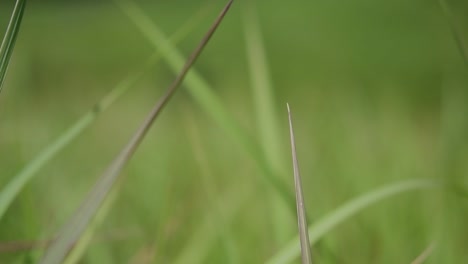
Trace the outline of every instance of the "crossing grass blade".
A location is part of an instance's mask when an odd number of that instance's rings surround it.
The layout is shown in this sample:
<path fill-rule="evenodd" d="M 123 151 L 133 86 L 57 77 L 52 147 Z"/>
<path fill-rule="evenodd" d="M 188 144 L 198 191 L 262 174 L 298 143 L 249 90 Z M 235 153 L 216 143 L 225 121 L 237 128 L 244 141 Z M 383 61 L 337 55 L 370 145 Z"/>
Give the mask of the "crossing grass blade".
<path fill-rule="evenodd" d="M 121 81 L 89 111 L 74 123 L 71 127 L 66 130 L 54 141 L 47 146 L 21 169 L 0 191 L 0 221 L 5 214 L 8 208 L 24 187 L 42 168 L 75 139 L 98 118 L 101 113 L 106 110 L 118 99 L 134 85 L 160 60 L 161 56 L 158 51 L 155 51 L 139 70 L 129 75 Z M 186 22 L 173 36 L 173 41 L 178 42 L 190 33 L 193 27 L 199 23 L 200 18 L 204 17 L 207 9 L 205 8 L 200 11 Z"/>
<path fill-rule="evenodd" d="M 140 144 L 154 122 L 182 82 L 187 73 L 209 41 L 232 4 L 232 0 L 227 3 L 213 24 L 189 58 L 178 75 L 160 100 L 156 103 L 154 107 L 130 140 L 98 180 L 93 188 L 73 217 L 66 224 L 58 236 L 58 237 L 46 251 L 40 262 L 49 264 L 62 263 L 70 251 L 81 236 L 103 203 L 115 184 L 119 179 L 120 173 L 124 166 L 130 159 Z"/>
<path fill-rule="evenodd" d="M 288 115 L 290 134 L 291 145 L 293 165 L 295 187 L 296 193 L 296 199 L 297 213 L 299 233 L 302 261 L 303 264 L 312 264 L 312 257 L 307 226 L 307 216 L 305 208 L 305 204 L 303 194 L 302 185 L 297 157 L 295 138 L 294 134 L 292 118 L 291 112 L 289 104 L 287 104 Z"/>
<path fill-rule="evenodd" d="M 25 8 L 26 4 L 26 0 L 17 0 L 13 10 L 12 15 L 10 20 L 0 48 L 0 92 L 2 91 L 3 85 L 13 51 L 15 44 L 16 39 L 19 31 Z"/>
<path fill-rule="evenodd" d="M 266 180 L 271 184 L 280 196 L 290 208 L 292 214 L 295 210 L 295 206 L 294 197 L 289 189 L 283 181 L 279 179 L 273 165 L 262 154 L 258 146 L 238 124 L 232 116 L 227 112 L 220 99 L 212 92 L 213 90 L 205 79 L 194 69 L 186 76 L 186 84 L 189 92 L 194 99 L 205 111 L 209 115 L 221 126 L 236 144 L 240 145 L 256 162 Z M 180 68 L 184 60 L 182 55 L 167 38 L 164 34 L 138 6 L 134 2 L 126 0 L 113 0 L 123 12 L 137 27 L 142 33 L 156 48 L 160 50 L 171 69 L 175 72 Z"/>
<path fill-rule="evenodd" d="M 313 244 L 322 238 L 326 233 L 330 231 L 338 225 L 344 222 L 359 212 L 385 199 L 405 192 L 419 190 L 438 188 L 442 187 L 443 185 L 432 180 L 426 179 L 414 179 L 412 180 L 407 180 L 385 186 L 367 193 L 351 200 L 317 221 L 316 223 L 309 227 L 308 232 L 311 244 Z M 298 240 L 300 240 L 296 237 L 273 256 L 265 263 L 272 264 L 279 264 L 290 263 L 296 259 L 300 254 L 300 246 Z"/>

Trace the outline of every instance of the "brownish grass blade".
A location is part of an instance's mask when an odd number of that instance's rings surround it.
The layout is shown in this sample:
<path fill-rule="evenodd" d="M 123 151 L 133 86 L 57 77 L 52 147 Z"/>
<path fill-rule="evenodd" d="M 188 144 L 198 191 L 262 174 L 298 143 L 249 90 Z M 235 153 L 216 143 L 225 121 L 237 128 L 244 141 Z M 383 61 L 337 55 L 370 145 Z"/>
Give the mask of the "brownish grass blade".
<path fill-rule="evenodd" d="M 140 127 L 120 153 L 101 176 L 81 206 L 75 214 L 59 233 L 58 237 L 46 251 L 40 263 L 61 263 L 85 230 L 87 226 L 102 204 L 117 180 L 122 169 L 132 156 L 153 123 L 175 92 L 182 82 L 187 73 L 198 57 L 212 36 L 232 4 L 232 0 L 226 5 L 204 37 L 189 58 L 179 74 L 163 96 L 156 104 Z"/>
<path fill-rule="evenodd" d="M 287 104 L 289 124 L 292 155 L 294 175 L 296 198 L 297 212 L 299 233 L 301 249 L 302 261 L 303 264 L 311 264 L 312 262 L 311 248 L 309 240 L 307 219 L 306 214 L 303 195 L 302 186 L 299 169 L 296 150 L 296 146 L 293 128 L 291 112 L 290 109 L 289 104 Z"/>

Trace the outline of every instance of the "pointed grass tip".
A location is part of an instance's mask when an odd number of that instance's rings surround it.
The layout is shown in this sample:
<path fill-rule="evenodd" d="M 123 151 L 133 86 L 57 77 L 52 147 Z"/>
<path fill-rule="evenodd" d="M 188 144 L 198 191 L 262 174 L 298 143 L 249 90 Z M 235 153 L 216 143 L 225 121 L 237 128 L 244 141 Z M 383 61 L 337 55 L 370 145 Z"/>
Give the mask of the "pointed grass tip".
<path fill-rule="evenodd" d="M 298 221 L 298 228 L 301 248 L 302 264 L 312 264 L 312 258 L 310 242 L 308 232 L 307 216 L 305 208 L 304 200 L 303 196 L 301 179 L 299 171 L 299 167 L 297 157 L 296 146 L 293 128 L 291 110 L 288 102 L 287 105 L 289 123 L 290 135 L 292 156 L 294 177 L 294 181 L 296 196 L 297 215 Z"/>

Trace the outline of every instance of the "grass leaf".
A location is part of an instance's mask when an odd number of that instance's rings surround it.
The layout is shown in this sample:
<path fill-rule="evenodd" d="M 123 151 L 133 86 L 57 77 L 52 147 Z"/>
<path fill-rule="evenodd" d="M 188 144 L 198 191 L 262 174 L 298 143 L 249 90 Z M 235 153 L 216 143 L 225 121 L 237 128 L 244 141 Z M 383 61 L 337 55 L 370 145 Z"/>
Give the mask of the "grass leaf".
<path fill-rule="evenodd" d="M 219 124 L 238 145 L 242 146 L 246 152 L 252 156 L 262 171 L 262 176 L 265 176 L 266 180 L 271 183 L 281 197 L 290 207 L 292 212 L 295 210 L 294 197 L 283 181 L 278 178 L 273 167 L 261 152 L 257 145 L 238 124 L 231 115 L 228 114 L 221 101 L 213 92 L 209 84 L 194 69 L 186 76 L 186 82 L 188 90 L 197 103 Z M 167 38 L 164 34 L 138 6 L 133 2 L 126 0 L 114 0 L 121 9 L 151 43 L 160 50 L 168 64 L 173 71 L 177 71 L 182 65 L 184 60 L 182 55 Z"/>
<path fill-rule="evenodd" d="M 447 2 L 447 0 L 439 0 L 439 5 L 441 9 L 444 14 L 452 32 L 452 34 L 458 49 L 466 66 L 468 67 L 468 51 L 465 47 L 461 33 L 456 24 L 454 16 Z"/>
<path fill-rule="evenodd" d="M 0 221 L 8 208 L 24 187 L 40 170 L 44 166 L 75 139 L 88 127 L 96 120 L 101 113 L 107 109 L 149 71 L 159 60 L 161 56 L 157 50 L 144 64 L 139 70 L 129 75 L 121 81 L 89 111 L 74 123 L 71 127 L 66 130 L 53 142 L 47 146 L 21 169 L 0 191 Z M 203 9 L 189 20 L 175 33 L 173 38 L 174 42 L 178 42 L 186 36 L 195 25 L 199 24 L 199 18 L 204 17 L 206 9 Z"/>
<path fill-rule="evenodd" d="M 288 103 L 287 105 L 290 134 L 292 155 L 294 175 L 295 188 L 296 194 L 296 199 L 297 213 L 299 233 L 301 250 L 302 262 L 304 264 L 312 264 L 312 257 L 307 226 L 307 217 L 304 200 L 298 162 L 297 158 L 296 147 L 294 132 L 293 128 L 292 117 L 289 105 Z"/>
<path fill-rule="evenodd" d="M 421 264 L 425 262 L 432 253 L 434 250 L 436 246 L 436 243 L 434 242 L 432 242 L 418 257 L 411 262 L 411 264 Z"/>
<path fill-rule="evenodd" d="M 278 121 L 278 116 L 275 110 L 275 97 L 273 84 L 271 76 L 261 28 L 254 1 L 244 1 L 243 6 L 244 11 L 242 16 L 243 20 L 247 60 L 249 68 L 250 82 L 253 95 L 255 120 L 257 125 L 258 137 L 262 153 L 267 161 L 282 179 L 286 179 L 286 167 L 284 153 L 281 142 L 283 142 L 280 132 L 282 131 Z M 288 209 L 287 205 L 273 192 L 269 192 L 268 205 L 270 209 L 271 218 L 270 219 L 274 228 L 274 236 L 276 244 L 281 245 L 289 240 L 294 231 L 294 216 Z"/>
<path fill-rule="evenodd" d="M 351 217 L 357 213 L 382 200 L 404 192 L 425 189 L 440 187 L 441 185 L 431 180 L 425 179 L 414 179 L 400 182 L 383 187 L 369 192 L 351 200 L 317 221 L 316 223 L 309 227 L 308 231 L 311 245 L 319 240 L 328 232 L 338 225 Z M 298 238 L 295 238 L 265 263 L 276 264 L 289 263 L 291 262 L 300 255 L 300 246 L 298 242 Z"/>
<path fill-rule="evenodd" d="M 47 250 L 42 258 L 41 263 L 53 264 L 62 262 L 86 229 L 90 222 L 105 200 L 114 185 L 119 178 L 120 172 L 136 150 L 154 122 L 182 82 L 187 73 L 211 38 L 230 7 L 233 0 L 230 0 L 199 44 L 189 58 L 177 77 L 160 100 L 156 104 L 140 127 L 135 133 L 128 143 L 101 176 L 74 216 L 66 224 L 56 240 Z"/>
<path fill-rule="evenodd" d="M 0 91 L 1 93 L 5 78 L 8 68 L 10 59 L 13 52 L 14 47 L 15 43 L 19 30 L 25 8 L 26 4 L 26 0 L 17 0 L 10 20 L 0 48 Z"/>

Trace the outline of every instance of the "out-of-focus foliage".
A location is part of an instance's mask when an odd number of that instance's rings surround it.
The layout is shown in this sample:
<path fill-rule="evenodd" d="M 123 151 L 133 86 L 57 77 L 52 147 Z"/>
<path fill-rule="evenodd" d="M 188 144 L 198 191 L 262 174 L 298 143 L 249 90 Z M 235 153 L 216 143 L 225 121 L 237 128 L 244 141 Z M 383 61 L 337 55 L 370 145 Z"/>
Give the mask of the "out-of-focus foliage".
<path fill-rule="evenodd" d="M 468 71 L 454 37 L 450 24 L 455 23 L 463 43 L 468 43 L 466 1 L 447 1 L 452 11 L 450 23 L 437 1 L 298 1 L 257 1 L 257 10 L 275 93 L 274 109 L 282 126 L 280 144 L 288 147 L 286 101 L 294 108 L 296 141 L 305 198 L 311 224 L 352 198 L 386 184 L 409 178 L 435 178 L 447 181 L 454 187 L 446 191 L 423 191 L 404 194 L 375 205 L 331 231 L 318 245 L 322 250 L 317 257 L 320 263 L 409 263 L 435 240 L 436 246 L 429 260 L 435 263 L 462 263 L 467 259 L 466 236 L 467 201 L 462 195 L 467 186 L 468 128 Z M 124 263 L 150 256 L 157 262 L 174 262 L 185 252 L 200 252 L 202 262 L 221 263 L 229 257 L 218 242 L 220 229 L 210 223 L 213 215 L 222 215 L 241 263 L 262 263 L 284 246 L 275 243 L 270 197 L 255 164 L 192 100 L 186 91 L 181 90 L 168 107 L 125 171 L 127 177 L 120 196 L 84 257 L 85 263 Z M 33 157 L 85 113 L 125 76 L 140 68 L 155 49 L 112 2 L 29 1 L 0 100 L 0 186 L 4 186 Z M 0 263 L 35 261 L 42 249 L 40 241 L 50 239 L 76 208 L 105 166 L 123 145 L 174 76 L 166 64 L 160 63 L 107 111 L 81 136 L 44 168 L 19 196 L 0 223 Z M 248 67 L 240 5 L 236 1 L 229 16 L 196 65 L 237 121 L 253 136 L 259 135 Z M 218 1 L 138 1 L 148 15 L 168 34 L 175 32 L 193 14 L 207 5 L 220 6 Z M 198 41 L 216 13 L 214 7 L 179 47 L 186 55 Z M 193 123 L 200 135 L 198 144 L 206 155 L 205 169 L 200 171 L 199 150 L 193 150 Z M 6 29 L 12 0 L 0 3 L 0 31 Z M 200 184 L 207 166 L 210 172 L 210 193 Z M 292 166 L 288 184 L 293 190 Z M 208 200 L 217 197 L 218 209 Z"/>

